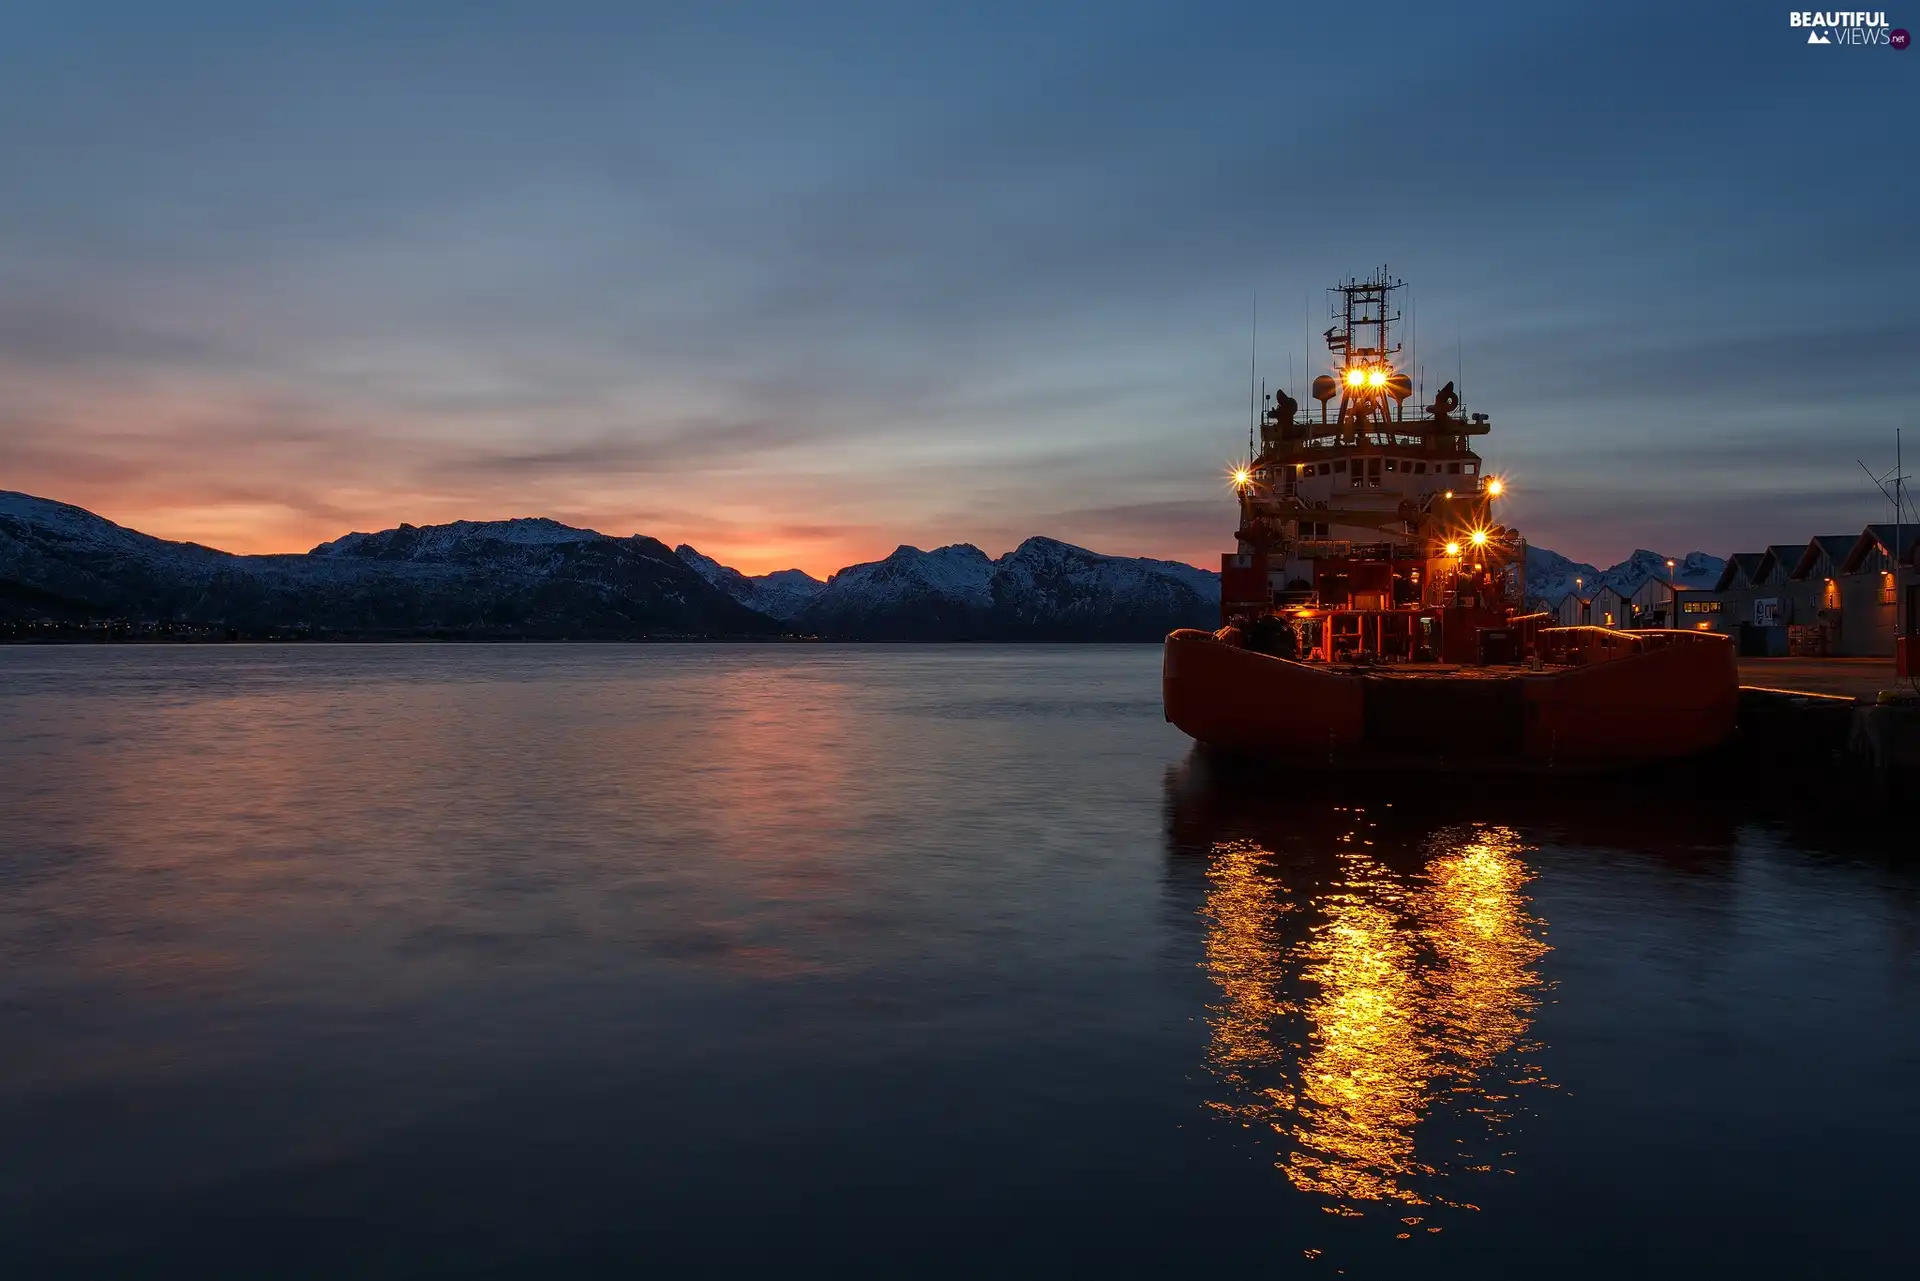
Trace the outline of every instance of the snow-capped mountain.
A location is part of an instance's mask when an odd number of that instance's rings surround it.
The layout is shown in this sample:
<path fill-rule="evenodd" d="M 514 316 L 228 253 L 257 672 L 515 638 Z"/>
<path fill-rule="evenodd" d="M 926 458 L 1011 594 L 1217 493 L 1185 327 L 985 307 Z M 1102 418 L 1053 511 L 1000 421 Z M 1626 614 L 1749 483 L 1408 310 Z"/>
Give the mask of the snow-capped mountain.
<path fill-rule="evenodd" d="M 820 593 L 826 584 L 798 569 L 781 570 L 751 577 L 705 556 L 689 545 L 681 544 L 674 549 L 676 555 L 711 584 L 737 601 L 770 617 L 784 621 L 791 619 Z"/>
<path fill-rule="evenodd" d="M 1637 549 L 1629 558 L 1603 571 L 1588 563 L 1575 562 L 1550 550 L 1529 545 L 1526 550 L 1527 592 L 1530 598 L 1555 603 L 1577 589 L 1588 595 L 1605 584 L 1628 594 L 1655 576 L 1666 576 L 1666 557 L 1645 549 Z M 1698 589 L 1711 588 L 1724 567 L 1724 560 L 1695 550 L 1677 558 L 1672 578 L 1681 585 Z"/>
<path fill-rule="evenodd" d="M 1218 621 L 1218 575 L 1176 562 L 1107 556 L 1051 539 L 1035 537 L 996 560 L 967 543 L 925 551 L 904 545 L 883 560 L 848 567 L 831 577 L 823 590 L 796 618 L 797 624 L 821 634 L 889 639 L 1047 639 L 1156 640 L 1177 626 L 1213 627 Z"/>
<path fill-rule="evenodd" d="M 544 519 L 467 522 L 350 533 L 298 555 L 245 556 L 149 537 L 67 504 L 0 491 L 0 618 L 110 618 L 216 624 L 248 630 L 302 629 L 340 634 L 609 636 L 667 634 L 761 635 L 788 630 L 852 639 L 1012 639 L 1157 640 L 1174 626 L 1215 626 L 1219 596 L 1217 575 L 1181 563 L 1106 556 L 1050 539 L 1033 538 L 996 560 L 965 543 L 928 551 L 903 546 L 883 560 L 847 567 L 823 584 L 797 569 L 749 578 L 683 545 L 676 550 L 642 535 L 618 538 Z"/>
<path fill-rule="evenodd" d="M 1544 548 L 1528 545 L 1525 550 L 1525 572 L 1527 593 L 1531 598 L 1557 602 L 1576 589 L 1576 579 L 1580 584 L 1579 590 L 1590 592 L 1602 582 L 1602 571 L 1588 563 L 1572 561 L 1566 557 Z"/>
<path fill-rule="evenodd" d="M 396 528 L 376 533 L 351 533 L 313 548 L 309 554 L 318 557 L 366 557 L 378 559 L 446 562 L 490 554 L 505 549 L 554 547 L 608 537 L 595 531 L 571 527 L 546 518 L 515 518 L 501 521 L 477 522 L 462 520 L 439 526 L 417 527 L 404 522 Z"/>
<path fill-rule="evenodd" d="M 655 539 L 615 538 L 545 520 L 469 522 L 351 534 L 301 555 L 242 556 L 139 534 L 76 507 L 0 491 L 0 611 L 14 616 L 109 617 L 219 624 L 253 630 L 303 628 L 327 632 L 541 635 L 766 634 L 778 625 L 716 590 Z"/>

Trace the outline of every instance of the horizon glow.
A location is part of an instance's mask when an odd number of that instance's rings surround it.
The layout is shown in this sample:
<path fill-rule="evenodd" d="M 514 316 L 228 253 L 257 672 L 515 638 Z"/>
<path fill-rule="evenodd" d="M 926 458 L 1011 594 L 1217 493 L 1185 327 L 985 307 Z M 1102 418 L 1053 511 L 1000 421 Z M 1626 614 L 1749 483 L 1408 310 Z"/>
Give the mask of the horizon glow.
<path fill-rule="evenodd" d="M 1742 7 L 1492 5 L 1464 15 L 1388 3 L 1370 54 L 1389 75 L 1350 106 L 1353 128 L 1390 138 L 1382 200 L 1355 206 L 1328 177 L 1339 145 L 1284 108 L 1350 94 L 1338 47 L 1339 13 L 1220 3 L 1053 9 L 987 3 L 945 13 L 760 7 L 341 5 L 305 14 L 207 4 L 74 6 L 24 0 L 0 17 L 0 163 L 32 177 L 0 198 L 0 486 L 73 503 L 143 532 L 245 552 L 300 551 L 354 530 L 531 515 L 693 547 L 748 574 L 798 567 L 818 577 L 906 546 L 971 543 L 997 556 L 1029 536 L 1215 568 L 1235 525 L 1215 461 L 1244 447 L 1255 295 L 1259 376 L 1297 396 L 1335 363 L 1320 343 L 1326 286 L 1384 262 L 1412 286 L 1402 367 L 1429 398 L 1449 378 L 1495 426 L 1482 451 L 1510 487 L 1501 520 L 1575 560 L 1604 566 L 1643 546 L 1723 555 L 1885 518 L 1854 459 L 1891 463 L 1892 425 L 1920 394 L 1920 368 L 1886 353 L 1920 346 L 1920 271 L 1906 238 L 1920 185 L 1890 130 L 1920 90 L 1905 54 L 1807 49 L 1774 15 Z"/>

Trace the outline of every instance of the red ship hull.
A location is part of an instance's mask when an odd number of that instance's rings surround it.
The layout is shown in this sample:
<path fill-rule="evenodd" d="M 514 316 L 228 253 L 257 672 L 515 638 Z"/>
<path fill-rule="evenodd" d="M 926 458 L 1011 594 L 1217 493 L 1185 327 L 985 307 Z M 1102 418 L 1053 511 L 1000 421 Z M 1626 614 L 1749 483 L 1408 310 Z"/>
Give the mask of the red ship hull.
<path fill-rule="evenodd" d="M 1539 768 L 1622 768 L 1693 755 L 1722 744 L 1733 732 L 1739 697 L 1734 648 L 1726 636 L 1682 631 L 1615 632 L 1598 627 L 1546 629 L 1538 634 L 1537 650 L 1549 661 L 1541 667 L 1430 667 L 1418 664 L 1357 668 L 1291 661 L 1247 650 L 1235 642 L 1234 632 L 1175 631 L 1164 642 L 1163 697 L 1166 720 L 1209 747 L 1266 753 L 1324 765 L 1393 761 L 1469 766 Z"/>

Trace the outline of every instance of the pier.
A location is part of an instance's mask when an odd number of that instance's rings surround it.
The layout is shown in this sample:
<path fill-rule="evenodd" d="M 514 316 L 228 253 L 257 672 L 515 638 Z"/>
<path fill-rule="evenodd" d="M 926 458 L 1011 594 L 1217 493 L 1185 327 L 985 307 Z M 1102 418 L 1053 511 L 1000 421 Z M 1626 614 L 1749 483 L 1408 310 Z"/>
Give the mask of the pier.
<path fill-rule="evenodd" d="M 1909 678 L 1897 677 L 1890 658 L 1742 658 L 1739 662 L 1741 694 L 1736 756 L 1755 765 L 1809 767 L 1855 777 L 1883 798 L 1920 795 L 1920 693 Z"/>

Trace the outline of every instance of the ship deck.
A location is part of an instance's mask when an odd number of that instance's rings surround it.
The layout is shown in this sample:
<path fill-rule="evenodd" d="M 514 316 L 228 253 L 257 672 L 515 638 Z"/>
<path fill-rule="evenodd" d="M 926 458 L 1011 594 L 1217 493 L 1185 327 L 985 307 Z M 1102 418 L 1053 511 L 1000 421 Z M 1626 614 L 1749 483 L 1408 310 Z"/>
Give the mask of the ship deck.
<path fill-rule="evenodd" d="M 1318 671 L 1377 679 L 1404 681 L 1437 680 L 1508 680 L 1521 677 L 1549 674 L 1572 669 L 1566 666 L 1549 665 L 1537 670 L 1523 664 L 1477 665 L 1434 663 L 1420 663 L 1365 665 L 1338 663 L 1307 663 L 1302 665 Z"/>

